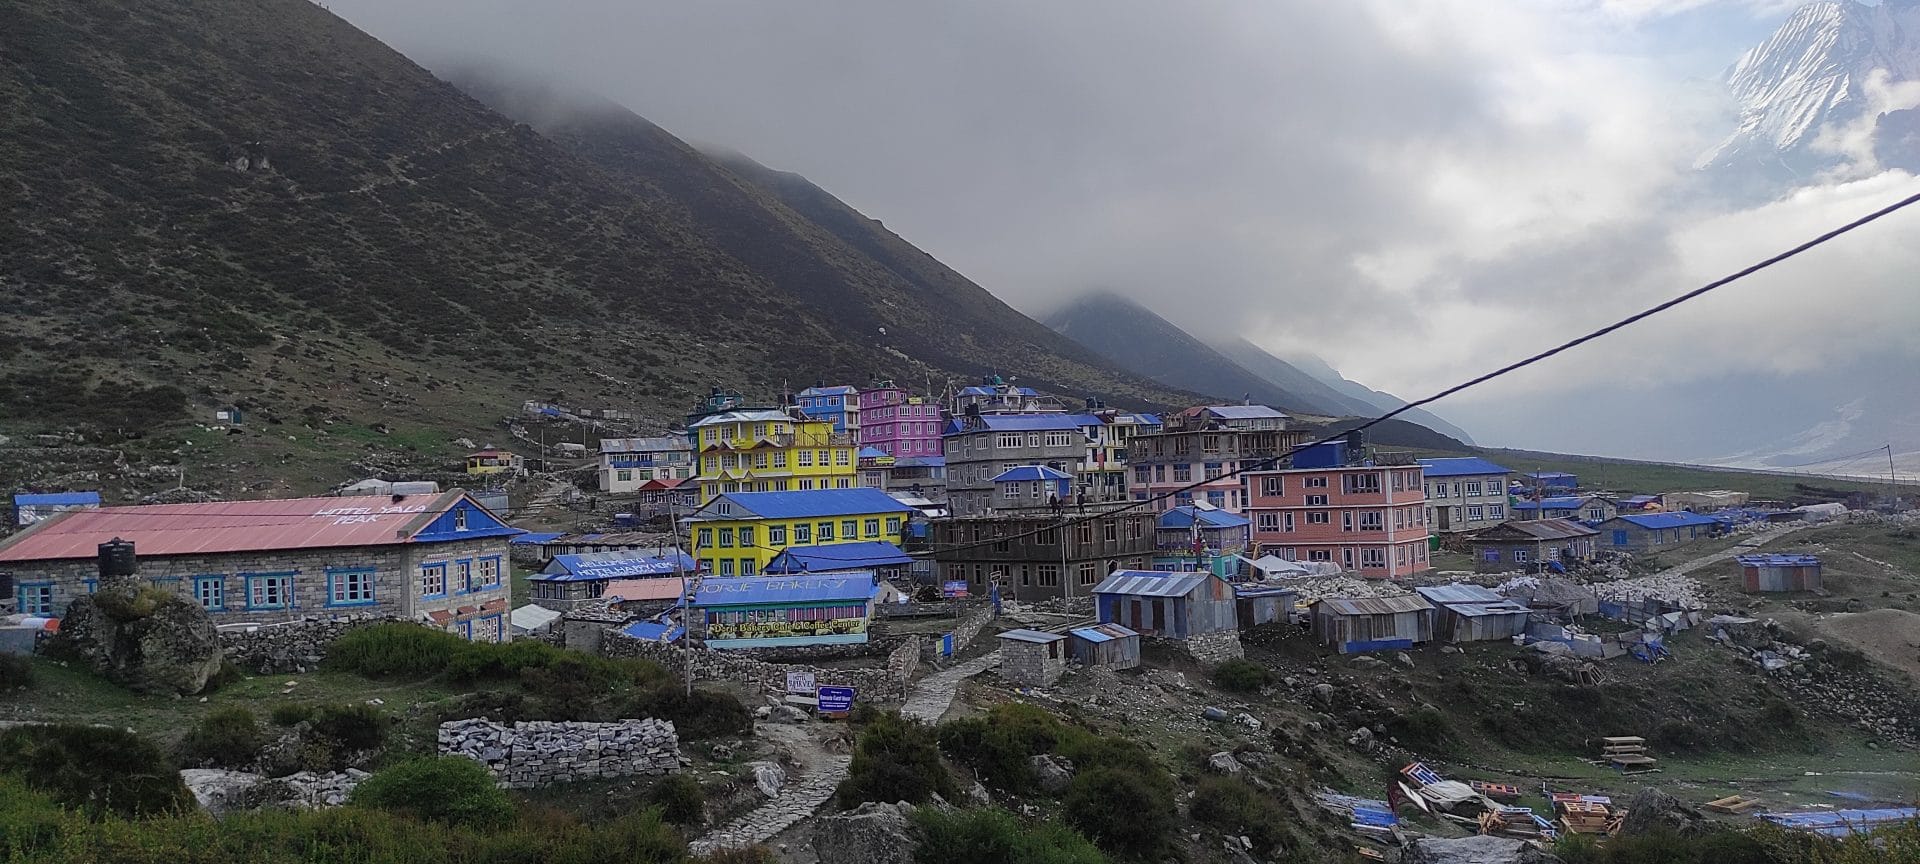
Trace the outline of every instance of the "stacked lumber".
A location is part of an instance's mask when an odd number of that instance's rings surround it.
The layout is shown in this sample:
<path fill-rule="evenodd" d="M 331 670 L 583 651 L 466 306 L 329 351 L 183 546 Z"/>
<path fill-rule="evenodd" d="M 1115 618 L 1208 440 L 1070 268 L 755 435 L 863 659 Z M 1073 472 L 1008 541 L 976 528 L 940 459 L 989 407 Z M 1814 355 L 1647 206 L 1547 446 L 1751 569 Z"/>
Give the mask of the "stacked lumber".
<path fill-rule="evenodd" d="M 1658 761 L 1647 755 L 1644 738 L 1636 736 L 1617 736 L 1601 738 L 1601 760 L 1626 773 L 1639 773 L 1650 770 Z"/>
<path fill-rule="evenodd" d="M 1758 799 L 1737 794 L 1707 802 L 1703 806 L 1706 810 L 1733 815 L 1740 815 L 1763 807 L 1763 803 Z"/>
<path fill-rule="evenodd" d="M 1475 780 L 1469 782 L 1470 788 L 1486 797 L 1500 801 L 1509 801 L 1517 799 L 1521 793 L 1517 786 L 1509 784 Z"/>
<path fill-rule="evenodd" d="M 1502 806 L 1486 811 L 1480 816 L 1480 834 L 1526 839 L 1554 840 L 1557 835 L 1551 822 L 1536 815 L 1530 808 Z"/>
<path fill-rule="evenodd" d="M 1560 814 L 1560 822 L 1568 832 L 1580 834 L 1608 834 L 1610 827 L 1617 830 L 1611 809 L 1605 804 L 1594 802 L 1568 801 L 1557 804 Z"/>

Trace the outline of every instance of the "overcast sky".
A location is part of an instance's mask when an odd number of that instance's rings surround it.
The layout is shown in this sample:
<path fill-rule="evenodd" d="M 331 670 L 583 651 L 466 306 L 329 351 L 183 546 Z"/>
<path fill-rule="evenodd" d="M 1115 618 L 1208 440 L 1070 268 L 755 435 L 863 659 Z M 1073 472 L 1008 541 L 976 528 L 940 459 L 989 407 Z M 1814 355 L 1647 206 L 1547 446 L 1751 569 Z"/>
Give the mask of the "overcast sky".
<path fill-rule="evenodd" d="M 1376 0 L 1175 3 L 1120 0 L 974 0 L 958 2 L 739 0 L 657 3 L 628 0 L 332 0 L 327 6 L 428 66 L 484 55 L 595 89 L 689 140 L 726 146 L 811 179 L 1032 315 L 1096 287 L 1129 295 L 1202 336 L 1240 334 L 1279 353 L 1316 352 L 1353 379 L 1412 399 L 1674 294 L 1917 189 L 1914 177 L 1864 164 L 1762 206 L 1721 205 L 1702 195 L 1690 165 L 1735 123 L 1713 79 L 1796 5 L 1768 0 Z M 1488 443 L 1672 456 L 1645 442 L 1620 442 L 1619 410 L 1643 426 L 1696 401 L 1700 387 L 1766 389 L 1872 361 L 1920 368 L 1920 304 L 1910 286 L 1920 256 L 1915 217 L 1882 227 L 1552 364 L 1435 406 Z M 1610 407 L 1607 416 L 1581 414 L 1581 392 Z"/>

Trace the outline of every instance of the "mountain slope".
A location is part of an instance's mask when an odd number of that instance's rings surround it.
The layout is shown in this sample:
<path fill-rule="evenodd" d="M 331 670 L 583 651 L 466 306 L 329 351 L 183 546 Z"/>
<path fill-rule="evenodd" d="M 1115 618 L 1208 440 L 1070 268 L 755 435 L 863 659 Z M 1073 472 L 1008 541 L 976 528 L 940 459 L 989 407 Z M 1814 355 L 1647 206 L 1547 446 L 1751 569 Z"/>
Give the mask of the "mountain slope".
<path fill-rule="evenodd" d="M 0 79 L 0 167 L 14 232 L 0 246 L 0 295 L 10 331 L 0 342 L 0 433 L 70 428 L 141 435 L 159 461 L 213 462 L 206 484 L 304 490 L 373 469 L 369 453 L 415 461 L 448 457 L 453 436 L 500 437 L 500 419 L 529 397 L 629 409 L 662 421 L 678 416 L 710 384 L 768 394 L 782 377 L 971 375 L 1015 364 L 1036 384 L 1140 406 L 1180 405 L 1191 397 L 1117 370 L 979 291 L 932 310 L 915 305 L 919 293 L 648 123 L 641 160 L 591 159 L 495 112 L 318 6 L 303 0 L 19 0 L 9 4 Z M 251 433 L 182 440 L 183 422 L 232 404 L 248 408 Z M 967 315 L 941 316 L 964 300 L 976 307 Z"/>
<path fill-rule="evenodd" d="M 1393 410 L 1405 405 L 1406 401 L 1390 394 L 1372 389 L 1346 378 L 1322 359 L 1313 355 L 1304 355 L 1291 362 L 1283 361 L 1244 339 L 1238 339 L 1222 347 L 1222 351 L 1248 368 L 1257 371 L 1284 369 L 1291 374 L 1305 376 L 1357 405 L 1354 414 L 1370 415 Z M 1407 420 L 1472 444 L 1472 438 L 1465 431 L 1423 408 L 1416 408 L 1399 416 Z"/>
<path fill-rule="evenodd" d="M 1236 401 L 1245 398 L 1295 412 L 1336 416 L 1347 413 L 1340 404 L 1289 391 L 1239 365 L 1138 303 L 1103 291 L 1082 297 L 1046 317 L 1046 323 L 1057 331 L 1103 354 L 1134 372 L 1177 387 Z"/>
<path fill-rule="evenodd" d="M 1875 70 L 1884 70 L 1892 82 L 1920 79 L 1920 5 L 1910 0 L 1891 0 L 1872 6 L 1844 0 L 1809 4 L 1794 11 L 1768 40 L 1748 51 L 1728 71 L 1724 81 L 1741 117 L 1738 129 L 1699 160 L 1702 168 L 1752 170 L 1782 181 L 1835 164 L 1838 156 L 1815 147 L 1822 130 L 1863 121 L 1886 108 L 1874 105 L 1868 83 Z M 1876 137 L 1905 135 L 1903 128 L 1885 129 L 1885 117 L 1874 120 Z"/>
<path fill-rule="evenodd" d="M 997 369 L 1017 373 L 1024 384 L 1071 396 L 1088 395 L 1135 406 L 1188 404 L 1194 397 L 1131 374 L 1039 324 L 846 205 L 794 175 L 787 175 L 812 192 L 794 200 L 757 181 L 775 173 L 735 153 L 724 166 L 641 117 L 612 102 L 496 72 L 468 68 L 449 70 L 448 75 L 466 91 L 509 116 L 519 119 L 598 167 L 643 201 L 679 216 L 688 228 L 768 280 L 776 291 L 801 302 L 845 340 L 876 346 L 897 359 L 866 366 L 839 365 L 789 370 L 782 374 L 864 382 L 871 376 L 921 380 L 915 371 L 955 373 L 968 378 Z M 909 358 L 923 365 L 918 371 L 897 361 Z"/>

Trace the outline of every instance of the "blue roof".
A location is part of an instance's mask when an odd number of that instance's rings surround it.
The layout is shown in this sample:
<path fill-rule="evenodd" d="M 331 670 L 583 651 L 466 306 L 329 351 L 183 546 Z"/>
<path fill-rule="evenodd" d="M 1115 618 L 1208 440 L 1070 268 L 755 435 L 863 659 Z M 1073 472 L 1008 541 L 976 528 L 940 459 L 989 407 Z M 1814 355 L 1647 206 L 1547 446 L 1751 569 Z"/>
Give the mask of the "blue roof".
<path fill-rule="evenodd" d="M 1678 512 L 1647 514 L 1627 514 L 1617 517 L 1639 527 L 1655 530 L 1681 527 L 1704 526 L 1713 526 L 1721 524 L 1716 520 L 1706 515 L 1684 512 Z"/>
<path fill-rule="evenodd" d="M 611 552 L 556 555 L 542 573 L 529 577 L 533 581 L 588 581 L 624 578 L 642 578 L 674 575 L 677 571 L 691 572 L 698 569 L 697 561 L 684 553 L 678 553 L 679 562 L 677 566 L 673 555 L 656 556 L 633 551 L 615 551 Z"/>
<path fill-rule="evenodd" d="M 1573 480 L 1577 479 L 1576 475 L 1570 473 L 1560 472 L 1531 472 L 1523 475 L 1525 477 L 1531 479 L 1544 480 Z"/>
<path fill-rule="evenodd" d="M 1225 419 L 1287 419 L 1288 415 L 1276 409 L 1262 405 L 1228 405 L 1224 406 L 1206 406 L 1207 411 Z"/>
<path fill-rule="evenodd" d="M 1200 509 L 1191 504 L 1173 508 L 1161 514 L 1158 520 L 1158 527 L 1164 529 L 1178 529 L 1191 528 L 1197 517 L 1203 528 L 1221 529 L 1240 528 L 1248 526 L 1250 522 L 1247 518 L 1218 509 Z"/>
<path fill-rule="evenodd" d="M 1094 588 L 1091 593 L 1170 597 L 1184 596 L 1212 575 L 1204 572 L 1173 572 L 1138 570 L 1116 570 Z"/>
<path fill-rule="evenodd" d="M 1007 385 L 987 386 L 973 385 L 960 390 L 960 395 L 967 396 L 997 395 L 1007 393 L 1014 393 L 1024 396 L 1039 396 L 1038 392 L 1032 388 Z"/>
<path fill-rule="evenodd" d="M 1425 458 L 1416 460 L 1424 467 L 1426 477 L 1445 477 L 1512 473 L 1508 469 L 1479 457 L 1453 457 L 1451 458 Z"/>
<path fill-rule="evenodd" d="M 809 387 L 799 392 L 798 396 L 839 395 L 854 394 L 858 392 L 856 388 L 848 385 L 833 385 L 831 386 Z"/>
<path fill-rule="evenodd" d="M 701 581 L 698 593 L 692 605 L 698 607 L 811 603 L 843 601 L 868 601 L 878 592 L 878 586 L 871 571 L 847 571 L 838 573 L 801 576 L 783 576 L 708 578 Z"/>
<path fill-rule="evenodd" d="M 945 456 L 909 456 L 907 457 L 897 457 L 895 461 L 895 467 L 945 467 Z"/>
<path fill-rule="evenodd" d="M 1805 554 L 1789 554 L 1772 553 L 1768 554 L 1737 555 L 1737 560 L 1740 564 L 1748 566 L 1786 566 L 1790 567 L 1809 566 L 1820 566 L 1821 562 L 1817 556 Z"/>
<path fill-rule="evenodd" d="M 1512 505 L 1514 510 L 1557 509 L 1571 510 L 1578 509 L 1587 498 L 1583 496 L 1559 496 L 1546 498 L 1538 502 L 1524 500 L 1516 502 Z"/>
<path fill-rule="evenodd" d="M 664 640 L 669 642 L 678 640 L 685 632 L 684 628 L 651 621 L 633 622 L 621 630 L 624 634 L 646 641 L 655 642 Z"/>
<path fill-rule="evenodd" d="M 508 542 L 512 545 L 534 545 L 545 544 L 564 536 L 564 532 L 549 532 L 547 533 L 528 533 L 514 537 Z"/>
<path fill-rule="evenodd" d="M 1102 643 L 1118 639 L 1139 636 L 1137 632 L 1116 623 L 1109 623 L 1080 628 L 1069 631 L 1072 635 L 1091 643 Z"/>
<path fill-rule="evenodd" d="M 790 547 L 781 552 L 765 566 L 764 572 L 768 574 L 835 571 L 904 565 L 912 563 L 913 559 L 893 543 L 884 541 L 872 541 L 807 547 Z"/>
<path fill-rule="evenodd" d="M 965 430 L 963 418 L 956 418 L 949 428 L 958 431 L 1034 431 L 1069 430 L 1103 426 L 1104 422 L 1099 417 L 1089 414 L 1008 414 L 994 415 L 990 414 L 964 420 L 978 420 L 980 425 L 977 429 Z"/>
<path fill-rule="evenodd" d="M 862 446 L 857 453 L 858 458 L 887 458 L 892 455 L 885 451 L 875 447 L 869 446 Z"/>
<path fill-rule="evenodd" d="M 777 492 L 747 492 L 723 494 L 701 509 L 695 516 L 707 519 L 721 519 L 732 518 L 718 515 L 715 509 L 720 502 L 728 502 L 748 516 L 773 519 L 845 516 L 874 513 L 909 513 L 913 510 L 879 489 L 851 488 Z"/>
<path fill-rule="evenodd" d="M 1072 480 L 1071 475 L 1056 469 L 1040 465 L 1015 466 L 993 477 L 990 482 L 998 483 L 1007 482 Z"/>
<path fill-rule="evenodd" d="M 16 507 L 54 506 L 98 506 L 103 502 L 98 491 L 87 491 L 85 492 L 33 493 L 16 494 L 13 498 L 13 502 Z"/>

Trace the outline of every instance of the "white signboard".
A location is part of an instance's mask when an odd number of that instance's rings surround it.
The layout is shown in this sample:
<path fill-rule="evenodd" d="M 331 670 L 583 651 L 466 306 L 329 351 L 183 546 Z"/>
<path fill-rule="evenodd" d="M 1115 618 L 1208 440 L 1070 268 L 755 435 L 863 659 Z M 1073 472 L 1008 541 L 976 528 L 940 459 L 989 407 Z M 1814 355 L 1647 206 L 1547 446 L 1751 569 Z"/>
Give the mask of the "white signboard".
<path fill-rule="evenodd" d="M 793 671 L 787 673 L 786 684 L 787 693 L 813 695 L 816 691 L 815 675 L 811 672 Z"/>

